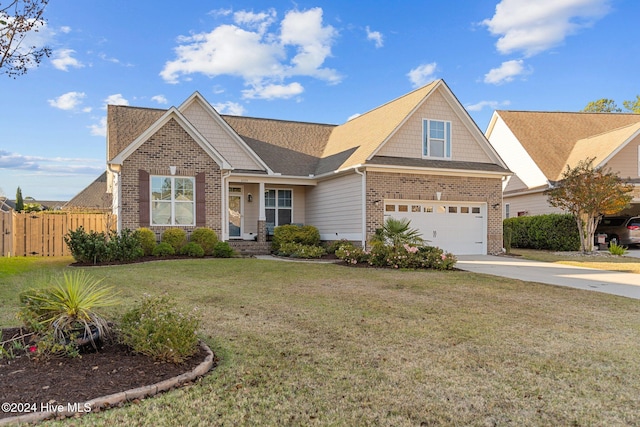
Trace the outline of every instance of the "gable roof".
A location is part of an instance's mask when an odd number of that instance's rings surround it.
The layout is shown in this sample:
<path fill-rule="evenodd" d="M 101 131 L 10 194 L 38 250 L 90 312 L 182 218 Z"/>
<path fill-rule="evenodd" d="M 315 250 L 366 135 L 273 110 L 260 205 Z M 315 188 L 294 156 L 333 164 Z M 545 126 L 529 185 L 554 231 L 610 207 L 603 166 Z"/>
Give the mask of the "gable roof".
<path fill-rule="evenodd" d="M 112 206 L 112 195 L 107 192 L 107 173 L 106 171 L 64 205 L 62 209 L 73 208 L 78 208 L 93 209 L 106 210 L 110 211 Z"/>
<path fill-rule="evenodd" d="M 536 112 L 500 110 L 495 113 L 501 118 L 549 181 L 557 181 L 561 176 L 567 164 L 573 164 L 587 157 L 607 158 L 623 144 L 635 131 L 633 125 L 640 124 L 640 114 L 610 113 L 556 112 Z"/>
<path fill-rule="evenodd" d="M 165 114 L 167 110 L 113 105 L 108 105 L 107 110 L 107 160 L 110 161 L 128 146 L 133 141 L 152 125 L 156 121 Z"/>
<path fill-rule="evenodd" d="M 145 130 L 109 162 L 113 164 L 121 164 L 127 158 L 145 142 L 171 120 L 175 120 L 212 159 L 219 165 L 221 169 L 231 169 L 231 165 L 224 158 L 200 133 L 181 113 L 176 107 L 172 107 L 149 127 Z"/>

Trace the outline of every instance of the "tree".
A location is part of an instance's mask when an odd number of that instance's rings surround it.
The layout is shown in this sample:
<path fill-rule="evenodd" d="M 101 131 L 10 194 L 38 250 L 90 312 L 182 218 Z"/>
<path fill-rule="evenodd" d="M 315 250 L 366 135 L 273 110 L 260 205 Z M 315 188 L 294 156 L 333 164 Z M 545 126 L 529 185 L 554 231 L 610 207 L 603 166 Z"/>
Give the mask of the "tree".
<path fill-rule="evenodd" d="M 637 95 L 635 100 L 631 101 L 630 100 L 626 101 L 623 102 L 624 108 L 636 114 L 640 114 L 640 95 Z"/>
<path fill-rule="evenodd" d="M 586 158 L 573 168 L 568 167 L 563 173 L 560 181 L 556 183 L 554 187 L 546 191 L 549 203 L 554 207 L 558 207 L 570 213 L 575 217 L 579 231 L 582 251 L 589 252 L 593 250 L 595 230 L 603 215 L 615 214 L 625 208 L 632 198 L 633 185 L 625 184 L 619 176 L 615 174 L 608 168 L 593 168 L 594 158 Z"/>
<path fill-rule="evenodd" d="M 21 189 L 22 188 L 18 187 L 16 193 L 16 205 L 15 210 L 19 212 L 23 211 L 24 209 L 24 202 Z"/>
<path fill-rule="evenodd" d="M 8 5 L 4 6 L 0 3 L 0 74 L 5 74 L 11 77 L 15 77 L 26 73 L 28 69 L 38 65 L 44 57 L 50 57 L 51 49 L 47 47 L 39 47 L 26 43 L 25 39 L 30 32 L 37 32 L 45 25 L 45 21 L 42 17 L 45 8 L 50 0 L 10 0 Z"/>
<path fill-rule="evenodd" d="M 589 102 L 585 108 L 580 112 L 605 113 L 619 113 L 624 111 L 616 104 L 615 100 L 603 98 L 596 101 Z M 635 100 L 626 100 L 622 102 L 626 112 L 640 114 L 640 95 L 637 95 Z"/>
<path fill-rule="evenodd" d="M 580 111 L 584 112 L 611 113 L 623 112 L 616 104 L 614 100 L 608 99 L 603 98 L 596 101 L 589 102 L 585 108 Z"/>

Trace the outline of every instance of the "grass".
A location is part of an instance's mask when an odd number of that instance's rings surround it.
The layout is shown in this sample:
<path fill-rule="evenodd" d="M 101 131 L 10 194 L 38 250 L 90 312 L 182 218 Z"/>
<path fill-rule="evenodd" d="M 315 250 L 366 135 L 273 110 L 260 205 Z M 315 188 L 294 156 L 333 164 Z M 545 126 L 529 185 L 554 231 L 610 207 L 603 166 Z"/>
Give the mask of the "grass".
<path fill-rule="evenodd" d="M 594 268 L 604 270 L 616 271 L 640 274 L 640 258 L 621 256 L 611 256 L 606 251 L 604 255 L 578 255 L 559 252 L 514 248 L 510 251 L 515 255 L 520 255 L 524 258 L 539 261 L 556 263 L 575 266 Z"/>
<path fill-rule="evenodd" d="M 640 301 L 602 294 L 463 272 L 424 272 L 350 268 L 333 265 L 279 262 L 247 259 L 173 261 L 86 269 L 121 290 L 122 312 L 145 293 L 169 292 L 183 308 L 198 307 L 204 317 L 202 335 L 221 360 L 220 365 L 202 380 L 190 386 L 119 408 L 67 421 L 50 421 L 45 425 L 155 425 L 178 426 L 243 425 L 473 425 L 640 425 L 640 382 Z M 17 300 L 12 292 L 42 277 L 41 270 L 26 270 L 1 280 L 0 301 L 10 300 L 4 310 L 17 310 Z M 13 325 L 4 314 L 0 321 L 2 326 Z M 64 269 L 50 267 L 49 273 Z"/>

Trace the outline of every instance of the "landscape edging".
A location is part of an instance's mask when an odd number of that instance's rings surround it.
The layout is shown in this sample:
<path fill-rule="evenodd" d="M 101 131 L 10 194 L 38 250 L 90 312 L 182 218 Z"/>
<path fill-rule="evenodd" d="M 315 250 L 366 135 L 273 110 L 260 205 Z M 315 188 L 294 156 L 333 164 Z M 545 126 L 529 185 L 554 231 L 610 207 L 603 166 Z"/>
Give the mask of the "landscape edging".
<path fill-rule="evenodd" d="M 124 391 L 101 397 L 95 398 L 85 402 L 77 404 L 77 408 L 86 409 L 84 412 L 78 412 L 65 410 L 60 412 L 56 411 L 47 411 L 37 412 L 0 419 L 0 426 L 23 423 L 33 423 L 46 420 L 52 417 L 71 417 L 77 414 L 91 413 L 95 409 L 101 409 L 115 406 L 125 402 L 152 396 L 160 392 L 166 391 L 193 380 L 206 374 L 213 366 L 213 353 L 206 343 L 200 340 L 200 346 L 207 354 L 204 361 L 189 372 L 181 374 L 177 376 L 148 386 L 144 386 Z"/>

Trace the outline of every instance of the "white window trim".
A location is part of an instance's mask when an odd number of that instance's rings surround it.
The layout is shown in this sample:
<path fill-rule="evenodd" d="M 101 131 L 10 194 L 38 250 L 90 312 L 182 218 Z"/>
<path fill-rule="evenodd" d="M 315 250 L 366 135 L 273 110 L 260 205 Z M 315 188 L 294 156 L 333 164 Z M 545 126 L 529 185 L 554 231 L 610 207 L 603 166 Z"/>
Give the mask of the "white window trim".
<path fill-rule="evenodd" d="M 451 160 L 452 156 L 452 148 L 453 144 L 452 139 L 453 127 L 451 121 L 438 119 L 422 118 L 422 142 L 421 150 L 423 158 L 445 160 Z M 430 124 L 432 121 L 437 122 L 441 122 L 445 124 L 445 137 L 443 150 L 444 154 L 442 157 L 438 156 L 433 156 L 429 153 L 430 143 L 429 145 Z M 449 130 L 448 143 L 446 132 L 447 126 Z"/>
<path fill-rule="evenodd" d="M 229 204 L 228 200 L 231 195 L 236 195 L 240 197 L 240 213 L 241 217 L 240 222 L 240 236 L 230 236 L 230 223 L 229 218 L 227 220 L 227 234 L 230 238 L 237 239 L 241 239 L 245 230 L 244 225 L 244 185 L 229 185 L 227 193 L 227 211 L 229 210 Z M 240 192 L 231 192 L 231 188 L 236 188 L 240 189 Z M 228 217 L 231 215 L 227 212 Z"/>
<path fill-rule="evenodd" d="M 291 209 L 291 223 L 294 223 L 294 192 L 293 188 L 281 188 L 267 187 L 264 192 L 272 190 L 276 191 L 276 207 L 266 207 L 266 199 L 265 202 L 265 207 L 264 205 L 265 213 L 266 217 L 266 209 L 276 209 L 275 217 L 275 221 L 274 225 L 278 227 L 277 220 L 278 216 L 277 212 L 280 208 L 277 206 L 278 196 L 278 191 L 291 191 L 291 208 L 282 208 L 285 209 Z"/>
<path fill-rule="evenodd" d="M 150 225 L 158 227 L 186 227 L 195 226 L 197 213 L 196 208 L 196 182 L 195 177 L 187 176 L 156 175 L 155 175 L 151 175 L 149 182 L 149 205 Z M 153 222 L 153 206 L 154 202 L 153 197 L 153 178 L 170 178 L 172 182 L 171 193 L 171 224 L 157 224 Z M 193 186 L 193 201 L 191 202 L 193 205 L 193 223 L 189 224 L 175 224 L 175 203 L 176 205 L 175 197 L 175 178 L 184 179 L 191 179 Z"/>

